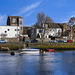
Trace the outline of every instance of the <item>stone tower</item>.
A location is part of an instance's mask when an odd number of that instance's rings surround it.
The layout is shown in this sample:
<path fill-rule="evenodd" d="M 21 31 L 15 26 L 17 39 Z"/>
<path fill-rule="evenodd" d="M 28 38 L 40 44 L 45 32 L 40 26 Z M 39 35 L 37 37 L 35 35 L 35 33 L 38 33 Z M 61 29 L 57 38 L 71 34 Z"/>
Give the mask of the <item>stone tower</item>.
<path fill-rule="evenodd" d="M 23 33 L 23 18 L 19 16 L 8 16 L 7 21 L 7 25 L 10 26 L 19 26 L 20 28 L 20 35 L 24 34 Z"/>

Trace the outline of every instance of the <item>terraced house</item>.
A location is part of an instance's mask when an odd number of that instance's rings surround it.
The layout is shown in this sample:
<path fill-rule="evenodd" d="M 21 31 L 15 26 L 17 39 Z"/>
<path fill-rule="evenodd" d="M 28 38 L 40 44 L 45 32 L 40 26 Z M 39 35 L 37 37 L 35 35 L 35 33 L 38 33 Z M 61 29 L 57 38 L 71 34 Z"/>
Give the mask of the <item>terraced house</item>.
<path fill-rule="evenodd" d="M 32 29 L 32 35 L 31 33 L 32 37 L 33 38 L 35 38 L 33 39 L 38 38 L 39 35 L 39 38 L 43 38 L 49 40 L 47 39 L 51 40 L 49 39 L 54 39 L 62 36 L 62 29 L 58 23 L 45 23 L 45 25 L 44 23 L 42 27 L 38 26 L 33 26 Z"/>
<path fill-rule="evenodd" d="M 73 38 L 72 40 L 74 40 L 74 26 L 73 25 L 72 29 L 66 24 L 68 23 L 44 23 L 42 27 L 41 27 L 37 25 L 38 26 L 33 26 L 32 29 L 31 33 L 32 31 L 31 37 L 32 35 L 32 38 L 36 39 L 37 38 L 43 38 L 45 40 L 46 38 L 46 41 L 51 39 L 55 39 L 66 40 L 71 40 L 71 38 Z M 73 37 L 72 35 L 73 33 Z M 71 35 L 71 33 L 72 33 L 72 34 Z M 39 36 L 40 37 L 38 37 L 38 36 Z"/>

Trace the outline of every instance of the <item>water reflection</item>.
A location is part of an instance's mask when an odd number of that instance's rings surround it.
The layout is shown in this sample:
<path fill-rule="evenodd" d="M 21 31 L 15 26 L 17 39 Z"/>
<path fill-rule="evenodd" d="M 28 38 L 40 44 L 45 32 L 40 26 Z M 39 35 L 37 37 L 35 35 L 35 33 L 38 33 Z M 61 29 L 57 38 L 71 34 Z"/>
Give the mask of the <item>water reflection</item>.
<path fill-rule="evenodd" d="M 75 51 L 64 51 L 60 52 L 56 52 L 50 53 L 41 54 L 43 53 L 39 54 L 34 54 L 36 55 L 32 54 L 27 54 L 19 55 L 17 52 L 15 56 L 11 56 L 10 54 L 6 53 L 0 53 L 0 75 L 75 75 L 75 66 L 74 68 L 75 64 Z"/>

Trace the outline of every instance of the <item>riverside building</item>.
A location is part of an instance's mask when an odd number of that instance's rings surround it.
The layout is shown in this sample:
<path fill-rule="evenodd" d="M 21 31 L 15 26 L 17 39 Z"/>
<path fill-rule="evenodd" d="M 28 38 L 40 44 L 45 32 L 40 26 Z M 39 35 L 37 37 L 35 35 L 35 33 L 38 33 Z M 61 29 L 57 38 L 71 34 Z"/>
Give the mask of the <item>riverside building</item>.
<path fill-rule="evenodd" d="M 4 26 L 0 26 L 0 40 L 5 39 L 7 39 L 8 43 L 9 42 L 13 41 L 14 42 L 19 41 L 19 36 L 22 36 L 23 32 L 23 18 L 19 16 L 8 16 L 7 21 L 7 25 Z M 15 39 L 16 40 L 14 40 L 14 39 Z"/>

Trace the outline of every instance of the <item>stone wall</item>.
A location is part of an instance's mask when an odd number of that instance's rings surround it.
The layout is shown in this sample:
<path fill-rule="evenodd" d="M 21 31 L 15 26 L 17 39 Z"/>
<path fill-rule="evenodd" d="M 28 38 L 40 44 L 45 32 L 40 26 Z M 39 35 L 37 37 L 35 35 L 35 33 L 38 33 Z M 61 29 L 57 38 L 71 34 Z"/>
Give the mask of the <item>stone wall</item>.
<path fill-rule="evenodd" d="M 49 42 L 51 39 L 51 38 L 39 39 L 41 38 L 38 39 L 37 37 L 38 42 L 43 42 L 41 41 L 45 42 Z"/>
<path fill-rule="evenodd" d="M 19 42 L 19 38 L 7 38 L 7 40 L 6 38 L 7 42 Z"/>

